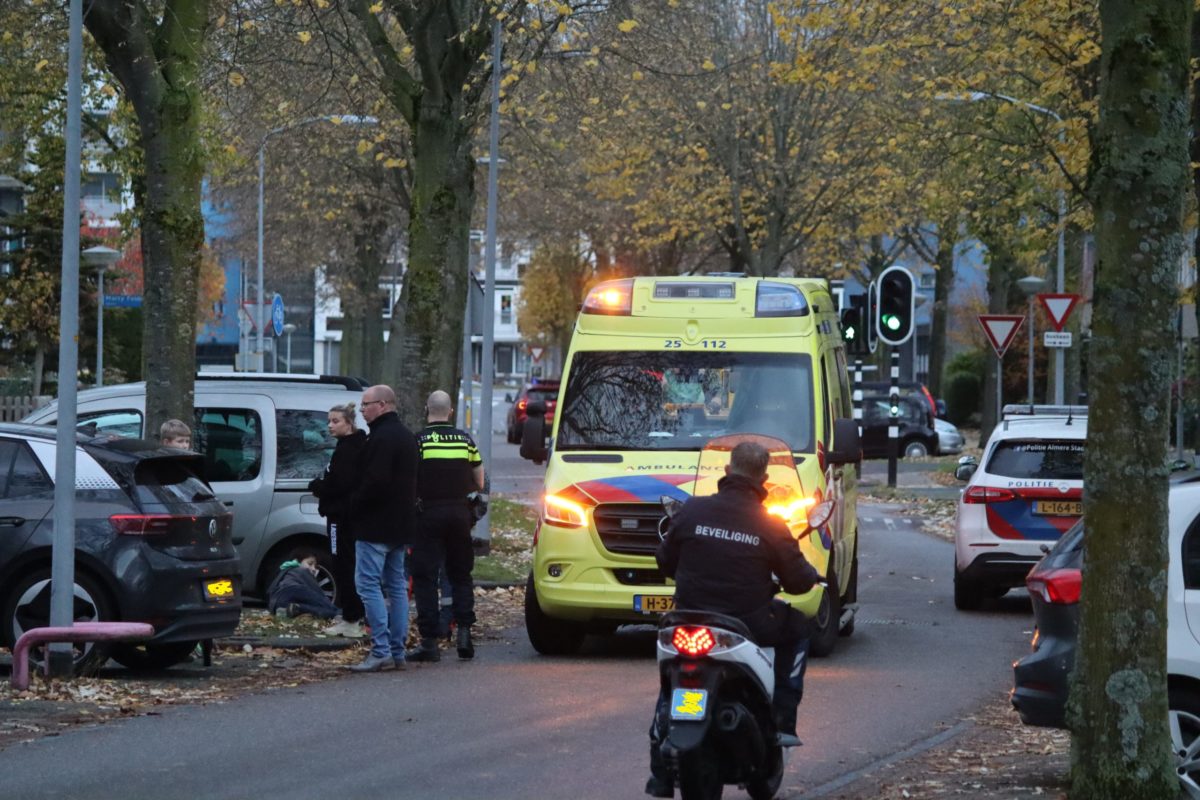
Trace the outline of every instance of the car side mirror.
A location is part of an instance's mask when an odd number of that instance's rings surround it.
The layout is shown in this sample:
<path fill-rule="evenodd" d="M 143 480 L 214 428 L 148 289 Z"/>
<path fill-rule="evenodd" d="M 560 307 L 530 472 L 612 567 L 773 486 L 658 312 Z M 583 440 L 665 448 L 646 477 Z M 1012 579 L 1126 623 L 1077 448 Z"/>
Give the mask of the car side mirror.
<path fill-rule="evenodd" d="M 527 415 L 524 425 L 520 448 L 520 456 L 537 464 L 541 464 L 545 462 L 548 456 L 548 448 L 546 442 L 547 434 L 545 420 L 546 403 L 539 401 L 528 403 L 526 411 Z"/>
<path fill-rule="evenodd" d="M 827 460 L 830 464 L 837 465 L 856 463 L 860 461 L 862 456 L 862 451 L 857 420 L 844 418 L 835 420 L 834 427 L 833 445 L 827 456 Z"/>
<path fill-rule="evenodd" d="M 968 481 L 978 469 L 978 461 L 972 456 L 962 456 L 959 460 L 954 473 L 956 479 L 960 481 Z"/>

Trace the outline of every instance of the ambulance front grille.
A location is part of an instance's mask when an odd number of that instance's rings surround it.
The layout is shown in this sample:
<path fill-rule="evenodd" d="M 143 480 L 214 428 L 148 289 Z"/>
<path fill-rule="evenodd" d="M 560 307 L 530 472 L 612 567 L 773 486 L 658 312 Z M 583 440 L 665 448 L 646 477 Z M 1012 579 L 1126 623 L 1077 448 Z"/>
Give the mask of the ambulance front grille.
<path fill-rule="evenodd" d="M 593 513 L 596 529 L 604 547 L 611 553 L 633 555 L 653 555 L 659 544 L 658 526 L 665 513 L 659 503 L 610 503 L 597 506 Z"/>

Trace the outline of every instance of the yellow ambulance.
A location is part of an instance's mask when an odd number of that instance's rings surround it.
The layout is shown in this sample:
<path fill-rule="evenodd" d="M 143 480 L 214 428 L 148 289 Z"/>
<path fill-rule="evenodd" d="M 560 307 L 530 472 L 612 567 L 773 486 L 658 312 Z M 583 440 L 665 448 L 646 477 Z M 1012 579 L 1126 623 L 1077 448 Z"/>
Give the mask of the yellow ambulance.
<path fill-rule="evenodd" d="M 640 277 L 600 283 L 588 293 L 577 319 L 548 442 L 543 412 L 531 404 L 521 446 L 522 456 L 547 465 L 540 519 L 537 525 L 525 603 L 526 628 L 532 645 L 544 655 L 576 652 L 587 633 L 609 633 L 622 624 L 653 623 L 656 615 L 673 608 L 673 585 L 658 571 L 654 556 L 665 514 L 662 499 L 714 493 L 723 467 L 707 443 L 736 434 L 756 434 L 786 443 L 789 480 L 768 479 L 768 509 L 786 519 L 807 560 L 826 577 L 828 587 L 786 598 L 815 621 L 811 652 L 824 656 L 834 649 L 838 636 L 852 633 L 858 580 L 855 464 L 861 453 L 836 305 L 824 279 L 709 277 Z M 805 510 L 819 504 L 834 508 L 827 521 L 812 528 Z"/>

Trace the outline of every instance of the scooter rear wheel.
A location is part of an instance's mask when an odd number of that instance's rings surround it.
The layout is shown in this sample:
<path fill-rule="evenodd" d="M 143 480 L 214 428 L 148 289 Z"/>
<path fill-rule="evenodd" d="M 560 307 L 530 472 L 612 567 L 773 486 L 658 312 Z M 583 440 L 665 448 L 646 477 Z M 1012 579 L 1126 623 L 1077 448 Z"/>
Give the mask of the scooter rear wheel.
<path fill-rule="evenodd" d="M 681 800 L 718 800 L 722 797 L 723 788 L 717 758 L 708 748 L 700 748 L 680 756 L 678 766 L 678 782 Z"/>
<path fill-rule="evenodd" d="M 773 800 L 781 785 L 784 771 L 784 761 L 781 747 L 775 746 L 772 750 L 771 756 L 774 769 L 769 777 L 748 781 L 745 788 L 752 800 Z"/>

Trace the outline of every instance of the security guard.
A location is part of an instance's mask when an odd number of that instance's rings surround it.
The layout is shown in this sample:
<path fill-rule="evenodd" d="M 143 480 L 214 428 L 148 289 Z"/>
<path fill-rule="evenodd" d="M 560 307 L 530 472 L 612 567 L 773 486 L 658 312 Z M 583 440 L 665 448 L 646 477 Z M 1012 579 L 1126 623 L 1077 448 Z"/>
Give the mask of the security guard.
<path fill-rule="evenodd" d="M 797 594 L 809 591 L 820 579 L 819 573 L 807 562 L 783 521 L 770 515 L 763 505 L 770 453 L 759 443 L 744 441 L 733 447 L 725 476 L 719 480 L 717 495 L 690 498 L 671 521 L 669 531 L 655 554 L 662 574 L 674 579 L 677 608 L 714 612 L 736 617 L 745 623 L 760 646 L 775 648 L 775 684 L 773 702 L 780 745 L 794 746 L 800 743 L 796 735 L 797 708 L 801 700 L 808 647 L 808 624 L 805 616 L 775 596 L 774 575 L 785 591 Z M 661 692 L 651 730 L 651 776 L 645 792 L 655 797 L 671 797 L 673 790 L 659 748 L 665 729 L 666 695 Z"/>
<path fill-rule="evenodd" d="M 450 425 L 452 406 L 448 393 L 438 390 L 430 395 L 426 403 L 427 425 L 417 436 L 419 449 L 418 491 L 421 513 L 410 562 L 421 644 L 406 654 L 409 661 L 435 662 L 440 660 L 437 639 L 439 624 L 438 575 L 443 563 L 451 588 L 454 618 L 457 624 L 457 653 L 461 659 L 470 659 L 475 654 L 469 627 L 475 622 L 472 572 L 474 556 L 470 533 L 476 517 L 468 496 L 485 487 L 483 461 L 470 434 Z"/>

